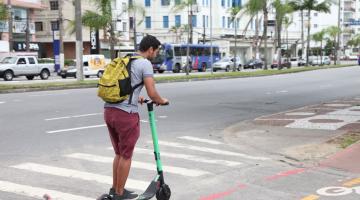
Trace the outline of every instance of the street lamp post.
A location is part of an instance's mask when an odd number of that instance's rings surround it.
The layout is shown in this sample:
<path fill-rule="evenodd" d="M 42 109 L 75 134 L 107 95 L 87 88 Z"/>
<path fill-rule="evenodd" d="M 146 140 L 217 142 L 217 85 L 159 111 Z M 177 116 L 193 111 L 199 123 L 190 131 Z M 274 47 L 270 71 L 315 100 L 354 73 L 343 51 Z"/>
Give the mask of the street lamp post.
<path fill-rule="evenodd" d="M 8 25 L 9 23 L 8 27 L 8 31 L 9 37 L 8 35 L 9 47 L 9 52 L 12 52 L 13 50 L 13 24 L 12 7 L 11 0 L 9 0 L 7 1 L 9 13 L 10 15 Z"/>
<path fill-rule="evenodd" d="M 80 81 L 84 80 L 83 73 L 83 66 L 82 68 L 83 62 L 83 58 L 82 60 L 83 52 L 83 48 L 82 31 L 81 12 L 81 0 L 75 0 L 75 11 L 76 29 L 76 64 L 77 72 L 76 77 L 77 75 L 77 80 Z"/>
<path fill-rule="evenodd" d="M 210 60 L 211 70 L 211 74 L 213 74 L 213 47 L 212 43 L 213 45 L 212 40 L 212 0 L 210 0 Z"/>

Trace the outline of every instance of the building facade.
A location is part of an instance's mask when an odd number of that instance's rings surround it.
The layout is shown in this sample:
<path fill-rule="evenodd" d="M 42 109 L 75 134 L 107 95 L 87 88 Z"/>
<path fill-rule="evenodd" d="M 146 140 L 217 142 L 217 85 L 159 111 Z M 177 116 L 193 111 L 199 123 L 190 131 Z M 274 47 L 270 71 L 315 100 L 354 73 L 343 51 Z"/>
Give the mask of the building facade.
<path fill-rule="evenodd" d="M 26 41 L 29 40 L 29 47 L 30 51 L 38 51 L 39 47 L 36 41 L 36 33 L 35 29 L 34 16 L 37 11 L 45 8 L 45 5 L 39 0 L 11 0 L 10 3 L 11 7 L 12 25 L 12 35 L 9 34 L 9 20 L 4 21 L 0 21 L 0 52 L 9 52 L 26 51 Z M 2 4 L 9 6 L 7 0 L 2 0 Z M 13 48 L 10 51 L 10 42 Z M 29 34 L 26 34 L 27 30 Z"/>

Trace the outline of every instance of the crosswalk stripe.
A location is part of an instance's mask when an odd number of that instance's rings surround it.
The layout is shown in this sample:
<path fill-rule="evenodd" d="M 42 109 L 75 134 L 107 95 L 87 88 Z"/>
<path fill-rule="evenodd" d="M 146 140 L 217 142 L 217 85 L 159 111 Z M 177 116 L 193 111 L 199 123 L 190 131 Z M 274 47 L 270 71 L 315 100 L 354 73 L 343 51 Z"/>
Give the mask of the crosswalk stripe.
<path fill-rule="evenodd" d="M 224 160 L 210 159 L 198 156 L 183 154 L 171 153 L 165 152 L 161 152 L 160 156 L 162 157 L 166 157 L 182 159 L 192 161 L 205 163 L 210 164 L 215 164 L 227 166 L 232 167 L 241 165 L 243 163 L 232 161 Z M 139 153 L 151 155 L 154 155 L 154 153 L 149 149 L 135 148 L 135 153 Z"/>
<path fill-rule="evenodd" d="M 84 180 L 89 181 L 95 181 L 99 183 L 112 184 L 113 180 L 112 181 L 112 177 L 91 173 L 75 170 L 69 169 L 50 166 L 33 163 L 25 163 L 21 164 L 12 166 L 14 168 L 26 170 L 40 173 L 53 175 L 57 176 L 66 177 Z M 130 188 L 138 190 L 143 190 L 148 187 L 148 183 L 143 181 L 135 180 L 131 179 L 127 179 L 126 186 L 128 188 Z"/>
<path fill-rule="evenodd" d="M 54 200 L 92 200 L 95 198 L 91 198 L 75 195 L 74 195 L 53 190 L 43 189 L 45 188 L 34 187 L 26 185 L 22 185 L 5 181 L 0 181 L 0 191 L 18 194 L 19 195 L 26 196 L 39 199 L 43 199 L 43 195 L 46 194 L 50 195 Z"/>
<path fill-rule="evenodd" d="M 271 158 L 252 156 L 240 153 L 228 151 L 217 149 L 204 147 L 189 145 L 178 143 L 171 142 L 159 141 L 160 146 L 161 145 L 173 147 L 177 148 L 181 148 L 186 149 L 198 151 L 209 153 L 217 154 L 221 155 L 234 156 L 241 157 L 254 160 L 268 160 Z M 147 143 L 152 143 L 152 141 L 148 141 Z"/>
<path fill-rule="evenodd" d="M 199 142 L 212 144 L 217 145 L 223 144 L 223 143 L 213 140 L 199 138 L 190 136 L 181 136 L 183 137 L 178 137 L 179 139 L 183 139 L 193 141 Z"/>
<path fill-rule="evenodd" d="M 199 170 L 195 170 L 178 167 L 168 166 L 163 166 L 163 170 L 168 173 L 178 174 L 183 176 L 192 177 L 196 177 L 208 174 L 210 174 L 211 173 L 205 171 Z M 75 153 L 73 154 L 66 155 L 64 156 L 68 157 L 85 160 L 96 162 L 110 163 L 114 162 L 112 157 L 107 157 L 95 155 L 80 153 Z M 141 169 L 156 171 L 156 165 L 143 162 L 136 161 L 132 161 L 131 166 L 131 167 Z"/>
<path fill-rule="evenodd" d="M 105 124 L 100 124 L 102 125 L 87 126 L 83 127 L 79 127 L 67 129 L 63 129 L 51 131 L 47 131 L 46 133 L 51 133 L 49 134 L 54 133 L 65 132 L 79 130 L 94 128 L 104 127 L 107 125 Z"/>

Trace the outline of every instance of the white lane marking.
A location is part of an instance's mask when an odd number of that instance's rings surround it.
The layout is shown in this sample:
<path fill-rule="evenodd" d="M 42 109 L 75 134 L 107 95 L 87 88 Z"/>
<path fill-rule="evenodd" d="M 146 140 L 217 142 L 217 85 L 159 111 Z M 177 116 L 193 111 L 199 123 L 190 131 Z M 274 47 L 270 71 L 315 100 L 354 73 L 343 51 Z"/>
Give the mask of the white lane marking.
<path fill-rule="evenodd" d="M 288 93 L 288 91 L 286 90 L 282 90 L 280 91 L 276 91 L 276 93 Z"/>
<path fill-rule="evenodd" d="M 210 174 L 211 173 L 205 171 L 199 170 L 195 170 L 178 167 L 168 166 L 163 166 L 164 171 L 168 173 L 177 174 L 184 176 L 191 177 L 196 177 L 208 174 Z M 112 157 L 108 157 L 95 155 L 80 153 L 73 153 L 75 154 L 64 155 L 67 157 L 79 159 L 86 160 L 94 162 L 111 163 L 112 163 L 114 158 Z M 131 166 L 134 168 L 149 170 L 155 171 L 156 169 L 156 165 L 143 162 L 133 161 L 132 160 Z"/>
<path fill-rule="evenodd" d="M 50 166 L 33 163 L 24 163 L 18 165 L 12 166 L 13 168 L 31 171 L 46 174 L 58 176 L 78 179 L 88 181 L 94 181 L 100 183 L 108 184 L 111 185 L 113 181 L 112 177 L 86 172 L 75 170 L 69 169 Z M 148 182 L 141 181 L 132 179 L 127 179 L 126 186 L 126 187 L 138 190 L 143 190 L 148 187 Z"/>
<path fill-rule="evenodd" d="M 93 200 L 93 198 L 91 198 L 65 193 L 53 190 L 45 189 L 44 188 L 34 187 L 26 185 L 22 185 L 5 181 L 0 181 L 0 191 L 18 194 L 19 195 L 31 197 L 31 198 L 42 199 L 44 194 L 48 194 L 55 200 Z"/>
<path fill-rule="evenodd" d="M 80 130 L 94 128 L 104 127 L 107 125 L 105 124 L 100 124 L 102 125 L 87 126 L 83 127 L 79 127 L 67 129 L 62 129 L 58 130 L 48 131 L 45 133 L 49 133 L 52 134 L 53 133 L 66 132 Z"/>
<path fill-rule="evenodd" d="M 36 97 L 51 96 L 56 96 L 63 95 L 67 95 L 70 93 L 54 93 L 52 94 L 41 94 L 33 95 L 29 95 L 29 97 Z"/>
<path fill-rule="evenodd" d="M 204 152 L 209 153 L 217 154 L 221 155 L 234 156 L 241 157 L 249 159 L 258 160 L 268 160 L 271 158 L 261 157 L 257 157 L 244 154 L 240 153 L 222 150 L 218 149 L 202 147 L 198 146 L 188 145 L 183 145 L 185 144 L 171 142 L 159 141 L 160 146 L 161 145 L 173 147 L 186 149 Z M 148 141 L 147 143 L 153 143 L 152 141 Z"/>
<path fill-rule="evenodd" d="M 0 101 L 0 104 L 3 104 L 7 102 Z"/>
<path fill-rule="evenodd" d="M 352 106 L 352 104 L 348 104 L 334 103 L 329 103 L 327 104 L 323 104 L 324 106 L 333 107 L 339 107 Z"/>
<path fill-rule="evenodd" d="M 205 143 L 217 145 L 223 144 L 223 143 L 213 140 L 199 138 L 190 136 L 184 136 L 180 137 L 177 138 L 187 140 L 193 141 Z"/>
<path fill-rule="evenodd" d="M 57 120 L 62 119 L 77 118 L 91 116 L 100 115 L 104 113 L 91 113 L 89 114 L 76 115 L 70 116 L 66 116 L 62 117 L 52 118 L 45 119 L 45 121 Z"/>
<path fill-rule="evenodd" d="M 158 116 L 158 118 L 163 119 L 167 118 L 167 116 Z"/>
<path fill-rule="evenodd" d="M 241 165 L 243 163 L 233 161 L 223 160 L 210 159 L 202 157 L 191 155 L 183 154 L 171 153 L 165 152 L 163 152 L 159 155 L 162 157 L 167 157 L 181 159 L 192 161 L 205 163 L 210 164 L 215 164 L 227 166 L 232 167 Z M 137 148 L 135 148 L 135 153 L 138 153 L 150 155 L 154 155 L 153 151 L 149 149 Z M 112 149 L 112 148 L 113 147 L 109 148 Z"/>
<path fill-rule="evenodd" d="M 147 123 L 149 122 L 146 120 L 140 120 L 140 122 Z"/>

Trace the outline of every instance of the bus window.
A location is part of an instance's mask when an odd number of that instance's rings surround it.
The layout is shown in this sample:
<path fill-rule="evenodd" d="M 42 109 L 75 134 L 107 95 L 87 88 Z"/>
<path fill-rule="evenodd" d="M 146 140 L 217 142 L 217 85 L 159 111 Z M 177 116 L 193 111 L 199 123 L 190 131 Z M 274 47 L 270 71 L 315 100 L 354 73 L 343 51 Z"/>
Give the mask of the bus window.
<path fill-rule="evenodd" d="M 179 47 L 175 47 L 174 46 L 175 56 L 181 56 L 181 48 Z"/>
<path fill-rule="evenodd" d="M 169 59 L 173 58 L 173 51 L 171 49 L 167 49 L 166 52 L 166 58 Z"/>

